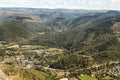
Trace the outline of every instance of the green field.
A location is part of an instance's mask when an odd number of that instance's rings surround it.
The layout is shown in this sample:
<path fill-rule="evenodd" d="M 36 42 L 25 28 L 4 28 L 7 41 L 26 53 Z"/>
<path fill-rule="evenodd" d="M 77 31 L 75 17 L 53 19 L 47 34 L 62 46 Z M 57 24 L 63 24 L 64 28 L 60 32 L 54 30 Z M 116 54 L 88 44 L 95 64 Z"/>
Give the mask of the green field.
<path fill-rule="evenodd" d="M 85 75 L 81 76 L 79 76 L 77 77 L 81 80 L 99 80 L 97 78 L 89 76 L 90 75 Z"/>

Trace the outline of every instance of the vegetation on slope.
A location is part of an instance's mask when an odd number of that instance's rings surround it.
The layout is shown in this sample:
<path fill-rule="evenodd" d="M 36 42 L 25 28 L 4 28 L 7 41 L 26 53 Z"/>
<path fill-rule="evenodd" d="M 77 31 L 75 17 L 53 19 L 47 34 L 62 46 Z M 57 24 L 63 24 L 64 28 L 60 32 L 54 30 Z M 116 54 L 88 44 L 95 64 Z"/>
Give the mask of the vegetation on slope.
<path fill-rule="evenodd" d="M 119 55 L 119 50 L 118 48 L 120 43 L 118 41 L 111 28 L 114 24 L 115 22 L 119 22 L 120 20 L 120 18 L 117 16 L 113 17 L 105 18 L 104 19 L 93 22 L 91 23 L 93 24 L 89 25 L 90 27 L 85 28 L 87 29 L 80 29 L 81 26 L 80 26 L 69 31 L 64 33 L 52 35 L 46 35 L 40 36 L 30 41 L 31 44 L 42 45 L 42 46 L 53 47 L 65 48 L 69 54 L 69 55 L 62 58 L 56 62 L 51 65 L 51 67 L 55 68 L 66 69 L 64 68 L 68 69 L 72 68 L 74 66 L 80 67 L 88 67 L 90 62 L 89 62 L 84 66 L 85 62 L 85 59 L 81 57 L 77 58 L 78 56 L 77 54 L 81 55 L 90 56 L 90 58 L 88 60 L 91 58 L 92 60 L 91 62 L 98 63 L 103 63 L 109 61 L 119 60 L 120 58 L 120 57 L 118 57 L 120 54 Z M 71 53 L 75 53 L 76 57 L 74 58 L 70 56 L 72 56 Z M 81 62 L 82 60 L 82 64 Z"/>
<path fill-rule="evenodd" d="M 34 33 L 30 30 L 27 28 L 25 28 L 27 27 L 20 22 L 21 21 L 15 21 L 17 20 L 13 21 L 14 20 L 10 21 L 5 21 L 0 24 L 0 33 L 1 37 L 0 35 L 0 40 L 3 40 L 11 42 L 18 41 L 18 42 L 22 40 L 28 39 L 32 37 Z"/>

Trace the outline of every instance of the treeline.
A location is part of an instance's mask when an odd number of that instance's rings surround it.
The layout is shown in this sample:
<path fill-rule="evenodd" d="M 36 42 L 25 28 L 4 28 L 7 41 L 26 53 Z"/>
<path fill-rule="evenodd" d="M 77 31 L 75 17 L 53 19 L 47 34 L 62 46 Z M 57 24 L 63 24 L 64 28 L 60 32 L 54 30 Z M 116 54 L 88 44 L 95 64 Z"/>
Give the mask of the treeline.
<path fill-rule="evenodd" d="M 89 59 L 89 58 L 81 56 L 82 55 L 76 54 L 70 54 L 72 55 L 65 56 L 61 58 L 61 59 L 56 62 L 55 62 L 51 65 L 50 66 L 50 67 L 58 69 L 65 69 L 63 70 L 73 69 L 86 68 L 86 67 L 91 65 L 91 63 Z"/>

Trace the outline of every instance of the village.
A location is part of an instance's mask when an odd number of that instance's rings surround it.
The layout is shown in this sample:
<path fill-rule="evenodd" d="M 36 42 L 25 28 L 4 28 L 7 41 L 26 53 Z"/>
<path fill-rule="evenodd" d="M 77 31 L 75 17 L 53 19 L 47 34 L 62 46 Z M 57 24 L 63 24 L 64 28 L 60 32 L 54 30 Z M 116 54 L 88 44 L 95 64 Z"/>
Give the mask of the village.
<path fill-rule="evenodd" d="M 49 65 L 57 59 L 55 58 L 59 59 L 60 55 L 65 53 L 65 50 L 64 49 L 52 48 L 46 48 L 42 46 L 34 45 L 21 45 L 13 43 L 8 45 L 7 43 L 6 45 L 4 41 L 3 41 L 0 46 L 1 50 L 2 51 L 5 53 L 1 54 L 0 59 L 0 65 L 2 65 L 1 68 L 4 65 L 14 65 L 16 67 L 21 67 L 25 69 L 29 69 L 34 68 L 38 70 L 41 70 L 46 71 L 53 74 L 57 74 L 57 76 L 62 76 L 64 77 L 59 80 L 79 80 L 78 78 L 71 76 L 73 77 L 66 77 L 69 76 L 71 73 L 68 71 L 67 71 L 56 69 L 50 68 Z M 99 67 L 104 66 L 102 65 L 97 67 L 95 66 L 96 67 L 92 66 L 91 68 L 88 69 L 95 69 L 97 70 L 93 70 L 92 75 L 91 73 L 91 77 L 94 77 L 100 75 L 105 76 L 109 75 L 120 76 L 120 62 L 111 62 L 111 65 L 117 65 L 117 67 L 115 66 L 114 68 L 114 66 L 109 69 L 110 70 L 106 70 L 98 71 Z M 85 74 L 81 74 L 82 77 Z"/>
<path fill-rule="evenodd" d="M 51 57 L 55 55 L 59 55 L 63 54 L 65 50 L 56 48 L 46 48 L 42 46 L 34 45 L 21 45 L 21 46 L 17 44 L 14 43 L 8 44 L 4 41 L 2 41 L 0 47 L 3 52 L 4 56 L 0 56 L 0 62 L 1 68 L 5 67 L 2 65 L 14 65 L 16 67 L 21 67 L 25 69 L 29 69 L 34 68 L 40 70 L 38 69 L 43 70 L 44 70 L 48 72 L 53 74 L 57 74 L 57 76 L 66 76 L 64 75 L 68 76 L 70 73 L 68 72 L 63 71 L 65 70 L 61 70 L 49 68 L 49 66 L 50 62 L 55 60 L 56 58 L 55 56 L 55 59 L 49 61 L 49 60 L 45 58 L 47 57 Z M 73 77 L 71 79 L 70 77 L 69 80 L 79 80 L 77 78 Z M 59 80 L 68 80 L 68 79 L 69 78 L 63 78 L 61 79 Z M 13 74 L 15 73 L 11 73 L 9 74 Z"/>

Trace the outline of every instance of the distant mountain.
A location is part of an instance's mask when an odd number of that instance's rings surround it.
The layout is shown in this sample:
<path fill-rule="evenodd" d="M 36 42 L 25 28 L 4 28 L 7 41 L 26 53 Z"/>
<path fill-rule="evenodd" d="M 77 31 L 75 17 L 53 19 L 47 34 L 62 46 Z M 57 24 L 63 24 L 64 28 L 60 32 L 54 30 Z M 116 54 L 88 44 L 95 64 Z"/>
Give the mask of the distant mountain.
<path fill-rule="evenodd" d="M 89 10 L 75 9 L 44 9 L 30 8 L 0 8 L 0 14 L 4 15 L 17 14 L 27 14 L 36 16 L 42 20 L 43 21 L 47 21 L 45 20 L 50 21 L 53 19 L 57 17 L 63 17 L 69 20 L 72 19 L 74 19 L 78 17 L 83 16 L 87 14 L 91 14 L 105 12 L 107 11 L 101 11 L 93 10 Z"/>
<path fill-rule="evenodd" d="M 67 20 L 66 26 L 70 28 L 73 28 L 78 26 L 84 23 L 88 23 L 100 20 L 104 20 L 102 19 L 116 16 L 120 16 L 120 12 L 116 11 L 107 11 L 109 12 L 98 13 L 94 13 L 85 15 L 81 17 L 79 17 L 75 19 L 68 21 Z"/>
<path fill-rule="evenodd" d="M 37 37 L 37 34 L 52 34 L 63 33 L 72 29 L 83 29 L 91 27 L 90 25 L 93 25 L 92 21 L 93 22 L 104 18 L 111 17 L 117 15 L 119 15 L 119 12 L 115 11 L 110 11 L 108 12 L 104 11 L 100 11 L 92 10 L 94 11 L 88 10 L 78 10 L 60 9 L 43 9 L 25 8 L 0 8 L 0 25 L 2 26 L 1 29 L 1 34 L 4 34 L 3 38 L 1 35 L 1 40 L 6 40 L 6 33 L 5 33 L 2 32 L 8 31 L 7 33 L 12 32 L 14 33 L 13 29 L 12 29 L 9 31 L 9 28 L 16 27 L 17 32 L 21 34 L 26 34 L 22 36 L 18 34 L 18 36 L 16 33 L 16 39 L 18 40 L 17 36 L 25 38 L 29 37 L 29 35 L 35 34 Z M 19 28 L 18 30 L 16 26 L 20 26 L 20 31 Z M 11 35 L 7 35 L 8 40 Z M 3 28 L 2 30 L 3 26 L 5 26 L 4 29 Z M 10 34 L 14 35 L 12 33 Z M 11 38 L 10 42 L 12 40 Z M 12 26 L 13 24 L 14 26 Z M 8 24 L 10 25 L 7 25 Z"/>
<path fill-rule="evenodd" d="M 75 19 L 81 16 L 90 15 L 98 13 L 107 12 L 105 11 L 89 10 L 85 10 L 79 9 L 81 10 L 75 9 L 76 10 L 68 9 L 45 9 L 29 8 L 0 8 L 0 22 L 4 21 L 8 19 L 13 19 L 18 20 L 23 22 L 21 23 L 24 23 L 27 27 L 28 28 L 32 30 L 37 31 L 38 34 L 52 34 L 66 31 L 68 29 L 68 25 L 70 27 L 72 26 L 70 21 Z"/>

